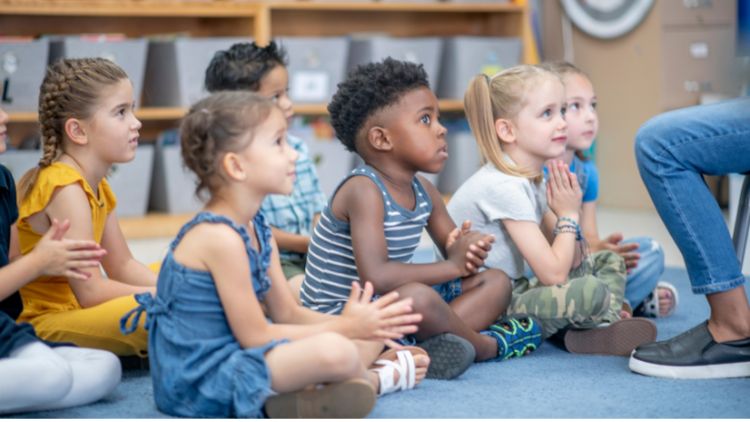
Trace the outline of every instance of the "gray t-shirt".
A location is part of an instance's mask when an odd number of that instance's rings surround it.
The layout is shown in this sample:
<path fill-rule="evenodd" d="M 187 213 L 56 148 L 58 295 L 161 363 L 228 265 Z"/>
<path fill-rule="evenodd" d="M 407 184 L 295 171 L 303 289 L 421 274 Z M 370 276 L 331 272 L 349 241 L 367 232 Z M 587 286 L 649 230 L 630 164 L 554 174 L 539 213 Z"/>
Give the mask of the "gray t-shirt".
<path fill-rule="evenodd" d="M 524 259 L 501 220 L 531 221 L 540 224 L 547 209 L 546 196 L 544 183 L 536 185 L 529 179 L 506 174 L 495 168 L 493 164 L 489 163 L 481 168 L 458 189 L 447 205 L 448 212 L 458 226 L 465 220 L 472 221 L 472 229 L 494 235 L 496 240 L 485 262 L 485 267 L 503 270 L 511 279 L 516 279 L 524 275 Z"/>

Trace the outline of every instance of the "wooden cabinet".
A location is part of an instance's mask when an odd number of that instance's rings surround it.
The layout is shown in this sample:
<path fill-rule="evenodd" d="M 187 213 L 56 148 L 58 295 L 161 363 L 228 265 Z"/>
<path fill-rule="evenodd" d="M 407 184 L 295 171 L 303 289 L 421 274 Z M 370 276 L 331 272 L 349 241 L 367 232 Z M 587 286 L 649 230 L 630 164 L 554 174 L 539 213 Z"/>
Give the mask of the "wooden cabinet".
<path fill-rule="evenodd" d="M 666 111 L 699 104 L 703 95 L 738 96 L 740 89 L 737 76 L 734 72 L 737 0 L 658 0 L 642 23 L 630 33 L 616 39 L 604 40 L 590 37 L 573 26 L 569 34 L 568 54 L 572 54 L 574 63 L 590 75 L 598 96 L 600 128 L 596 150 L 596 160 L 600 173 L 600 204 L 624 208 L 653 209 L 653 204 L 640 178 L 634 152 L 634 141 L 638 128 L 652 117 Z M 545 59 L 563 59 L 564 53 L 562 12 L 558 2 L 544 2 L 544 43 Z"/>
<path fill-rule="evenodd" d="M 530 11 L 526 0 L 491 3 L 456 3 L 446 2 L 422 3 L 262 0 L 258 1 L 194 0 L 0 0 L 0 36 L 15 36 L 34 37 L 44 34 L 121 33 L 129 37 L 139 37 L 166 34 L 185 34 L 196 37 L 225 36 L 250 36 L 260 43 L 266 43 L 276 36 L 339 36 L 354 33 L 377 32 L 399 37 L 475 35 L 480 36 L 515 36 L 523 39 L 523 59 L 527 64 L 538 61 L 530 23 Z M 153 139 L 159 131 L 173 126 L 186 110 L 182 108 L 145 108 L 138 109 L 136 115 L 143 121 L 142 139 Z M 9 133 L 15 142 L 35 130 L 36 112 L 10 113 Z M 123 224 L 126 234 L 132 237 L 148 236 L 149 230 L 142 230 L 143 223 L 163 225 L 165 216 L 150 216 L 143 219 L 130 219 Z M 297 114 L 318 115 L 326 114 L 326 104 L 305 104 L 294 107 Z M 463 112 L 463 99 L 441 99 L 440 106 L 443 112 Z M 177 227 L 186 216 L 173 216 L 178 220 L 169 227 Z"/>

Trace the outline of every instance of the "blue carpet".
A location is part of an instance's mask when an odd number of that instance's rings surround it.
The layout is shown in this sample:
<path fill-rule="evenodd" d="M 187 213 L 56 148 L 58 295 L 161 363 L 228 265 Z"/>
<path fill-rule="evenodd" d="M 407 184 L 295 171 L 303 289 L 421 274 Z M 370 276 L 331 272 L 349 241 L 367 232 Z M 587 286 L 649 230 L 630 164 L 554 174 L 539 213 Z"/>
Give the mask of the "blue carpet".
<path fill-rule="evenodd" d="M 547 342 L 530 356 L 503 363 L 476 364 L 458 379 L 450 381 L 425 380 L 417 389 L 382 397 L 370 417 L 377 418 L 750 418 L 750 379 L 716 380 L 670 380 L 645 377 L 628 372 L 627 358 L 572 355 Z M 156 410 L 152 397 L 152 387 L 147 371 L 129 371 L 124 374 L 123 382 L 110 397 L 93 405 L 57 411 L 13 416 L 40 418 L 161 418 L 166 416 Z M 709 312 L 704 296 L 691 294 L 686 271 L 678 269 L 668 269 L 662 278 L 674 283 L 680 291 L 680 306 L 675 315 L 657 321 L 659 340 L 671 337 L 707 319 Z"/>

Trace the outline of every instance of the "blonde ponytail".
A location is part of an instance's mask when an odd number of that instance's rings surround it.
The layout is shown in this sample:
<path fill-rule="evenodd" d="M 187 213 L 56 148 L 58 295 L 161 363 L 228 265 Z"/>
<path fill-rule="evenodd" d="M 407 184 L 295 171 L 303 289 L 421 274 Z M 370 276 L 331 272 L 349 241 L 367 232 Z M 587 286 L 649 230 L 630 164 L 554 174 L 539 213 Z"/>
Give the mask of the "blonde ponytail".
<path fill-rule="evenodd" d="M 490 162 L 499 170 L 507 174 L 531 179 L 536 182 L 542 180 L 539 172 L 522 169 L 505 158 L 505 154 L 502 148 L 502 143 L 496 134 L 495 123 L 498 119 L 513 119 L 523 107 L 524 93 L 529 82 L 533 79 L 546 75 L 556 77 L 554 73 L 534 65 L 520 65 L 505 70 L 490 78 L 486 75 L 478 75 L 473 78 L 465 94 L 464 101 L 465 112 L 473 134 L 478 144 L 483 164 Z"/>

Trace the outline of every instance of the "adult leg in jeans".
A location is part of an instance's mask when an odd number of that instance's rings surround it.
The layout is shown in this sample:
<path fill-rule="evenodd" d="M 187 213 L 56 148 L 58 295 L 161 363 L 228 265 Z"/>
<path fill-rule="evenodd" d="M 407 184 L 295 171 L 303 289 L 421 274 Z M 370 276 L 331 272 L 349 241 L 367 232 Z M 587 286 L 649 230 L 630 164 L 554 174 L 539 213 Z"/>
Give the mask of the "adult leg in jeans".
<path fill-rule="evenodd" d="M 640 130 L 636 138 L 636 155 L 641 176 L 659 213 L 685 260 L 694 293 L 706 295 L 711 309 L 711 315 L 708 321 L 671 340 L 638 348 L 631 358 L 630 369 L 649 375 L 683 378 L 705 378 L 750 376 L 750 310 L 744 288 L 744 281 L 728 230 L 717 204 L 702 178 L 703 174 L 717 175 L 750 172 L 750 98 L 741 98 L 712 105 L 693 107 L 669 112 L 651 119 Z"/>

